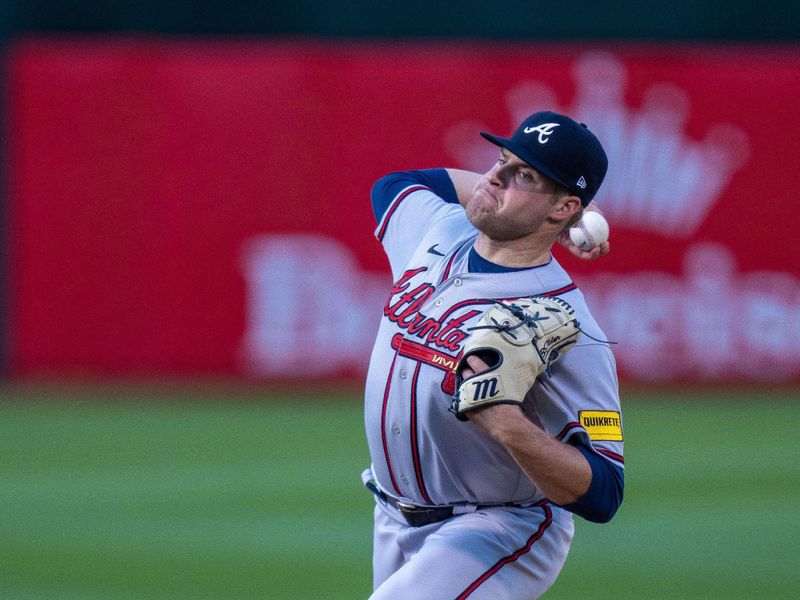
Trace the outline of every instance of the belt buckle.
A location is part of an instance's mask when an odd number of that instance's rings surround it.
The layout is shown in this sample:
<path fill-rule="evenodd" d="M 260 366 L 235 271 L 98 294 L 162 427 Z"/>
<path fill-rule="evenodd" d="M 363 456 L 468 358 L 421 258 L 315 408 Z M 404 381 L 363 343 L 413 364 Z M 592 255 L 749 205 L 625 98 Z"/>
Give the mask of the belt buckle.
<path fill-rule="evenodd" d="M 408 525 L 414 527 L 418 527 L 435 522 L 433 510 L 425 507 L 420 507 L 415 505 L 397 501 L 397 509 L 405 519 Z"/>
<path fill-rule="evenodd" d="M 404 502 L 400 500 L 396 500 L 396 506 L 399 511 L 404 514 L 418 514 L 424 511 L 427 512 L 428 509 Z"/>
<path fill-rule="evenodd" d="M 443 516 L 437 514 L 437 508 L 433 507 L 426 507 L 410 504 L 397 500 L 396 505 L 397 509 L 405 519 L 408 524 L 413 527 L 418 527 L 434 523 L 453 515 Z"/>

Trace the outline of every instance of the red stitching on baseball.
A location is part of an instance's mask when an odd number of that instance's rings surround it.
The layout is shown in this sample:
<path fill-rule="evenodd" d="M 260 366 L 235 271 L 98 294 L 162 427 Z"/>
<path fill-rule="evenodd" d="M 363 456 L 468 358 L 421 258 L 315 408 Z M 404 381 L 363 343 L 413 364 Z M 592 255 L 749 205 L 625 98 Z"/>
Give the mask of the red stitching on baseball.
<path fill-rule="evenodd" d="M 578 224 L 578 226 L 581 231 L 585 236 L 589 242 L 592 247 L 598 245 L 590 233 L 585 223 L 581 220 Z"/>

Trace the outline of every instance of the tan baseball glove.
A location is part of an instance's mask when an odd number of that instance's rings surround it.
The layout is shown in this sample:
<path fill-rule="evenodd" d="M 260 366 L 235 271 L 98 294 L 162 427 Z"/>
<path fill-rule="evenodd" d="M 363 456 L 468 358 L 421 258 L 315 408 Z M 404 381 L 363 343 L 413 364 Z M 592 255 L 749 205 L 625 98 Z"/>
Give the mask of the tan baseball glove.
<path fill-rule="evenodd" d="M 463 354 L 456 367 L 455 374 L 456 389 L 450 410 L 462 421 L 467 421 L 467 411 L 495 404 L 520 404 L 538 376 L 547 369 L 575 344 L 580 334 L 580 326 L 570 305 L 560 298 L 538 296 L 507 302 L 498 302 L 486 311 L 465 342 Z M 464 379 L 463 372 L 468 366 L 466 359 L 472 355 L 480 357 L 490 368 Z"/>

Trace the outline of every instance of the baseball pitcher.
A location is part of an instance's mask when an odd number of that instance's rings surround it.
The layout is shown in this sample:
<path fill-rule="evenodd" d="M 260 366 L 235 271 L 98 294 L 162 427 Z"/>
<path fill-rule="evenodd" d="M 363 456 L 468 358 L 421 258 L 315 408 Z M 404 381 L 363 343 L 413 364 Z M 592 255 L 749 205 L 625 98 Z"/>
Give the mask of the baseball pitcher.
<path fill-rule="evenodd" d="M 450 168 L 388 174 L 373 186 L 372 203 L 377 223 L 376 235 L 389 259 L 394 282 L 385 305 L 366 381 L 365 422 L 371 462 L 362 479 L 377 501 L 374 513 L 373 599 L 536 599 L 550 587 L 565 562 L 573 533 L 573 514 L 595 522 L 609 522 L 621 503 L 623 491 L 623 430 L 614 358 L 604 333 L 595 321 L 580 290 L 551 254 L 551 247 L 579 217 L 599 189 L 607 169 L 607 158 L 599 141 L 586 126 L 555 112 L 539 112 L 528 117 L 509 138 L 480 134 L 499 148 L 497 161 L 483 176 Z M 608 251 L 606 243 L 586 253 L 571 247 L 574 254 L 591 259 Z"/>

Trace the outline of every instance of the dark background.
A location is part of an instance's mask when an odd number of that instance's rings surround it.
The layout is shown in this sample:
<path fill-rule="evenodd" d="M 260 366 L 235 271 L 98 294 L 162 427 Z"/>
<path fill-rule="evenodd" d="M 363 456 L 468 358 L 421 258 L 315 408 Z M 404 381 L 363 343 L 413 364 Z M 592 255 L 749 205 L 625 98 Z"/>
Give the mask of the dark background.
<path fill-rule="evenodd" d="M 471 0 L 383 3 L 361 0 L 346 2 L 327 2 L 323 0 L 299 0 L 292 2 L 245 0 L 224 3 L 211 0 L 138 0 L 80 1 L 10 0 L 0 4 L 0 36 L 6 37 L 29 32 L 84 32 L 88 33 L 131 32 L 178 34 L 312 36 L 365 38 L 390 37 L 485 38 L 527 40 L 714 40 L 793 41 L 800 35 L 800 3 L 786 0 L 767 2 L 708 0 L 701 2 L 663 2 L 574 0 L 570 2 L 532 2 L 516 0 L 493 2 Z"/>

